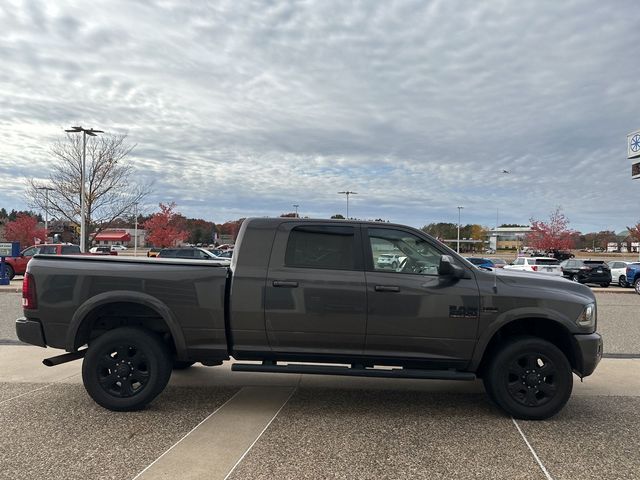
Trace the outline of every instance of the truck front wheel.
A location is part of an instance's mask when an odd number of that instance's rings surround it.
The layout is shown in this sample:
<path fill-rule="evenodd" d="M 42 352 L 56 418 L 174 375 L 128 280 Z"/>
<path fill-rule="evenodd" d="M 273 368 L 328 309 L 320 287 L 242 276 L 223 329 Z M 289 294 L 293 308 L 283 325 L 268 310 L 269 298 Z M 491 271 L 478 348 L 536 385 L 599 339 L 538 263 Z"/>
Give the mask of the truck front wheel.
<path fill-rule="evenodd" d="M 171 353 L 158 335 L 144 329 L 135 327 L 122 327 L 106 332 L 90 344 L 82 366 L 82 378 L 86 390 L 96 403 L 110 410 L 117 411 L 130 411 L 139 410 L 152 401 L 165 387 L 171 375 L 172 365 Z"/>
<path fill-rule="evenodd" d="M 485 387 L 491 399 L 500 407 L 515 418 L 531 420 L 542 420 L 553 416 L 563 408 L 572 393 L 573 379 L 570 363 L 563 352 L 550 342 L 534 337 L 519 337 L 508 341 L 494 356 L 484 377 Z"/>

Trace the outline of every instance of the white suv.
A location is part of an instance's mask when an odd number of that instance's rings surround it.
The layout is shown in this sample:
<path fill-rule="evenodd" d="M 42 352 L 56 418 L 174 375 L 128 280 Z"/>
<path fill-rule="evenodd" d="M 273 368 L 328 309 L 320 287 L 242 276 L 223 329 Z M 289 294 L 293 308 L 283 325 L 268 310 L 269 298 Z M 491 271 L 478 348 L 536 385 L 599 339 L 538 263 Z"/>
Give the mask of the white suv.
<path fill-rule="evenodd" d="M 382 254 L 378 256 L 377 263 L 377 268 L 390 268 L 394 270 L 398 268 L 402 261 L 405 257 L 400 254 Z"/>
<path fill-rule="evenodd" d="M 562 276 L 562 270 L 557 259 L 548 257 L 518 257 L 513 263 L 504 267 L 504 269 L 525 271 L 534 272 L 552 275 Z"/>

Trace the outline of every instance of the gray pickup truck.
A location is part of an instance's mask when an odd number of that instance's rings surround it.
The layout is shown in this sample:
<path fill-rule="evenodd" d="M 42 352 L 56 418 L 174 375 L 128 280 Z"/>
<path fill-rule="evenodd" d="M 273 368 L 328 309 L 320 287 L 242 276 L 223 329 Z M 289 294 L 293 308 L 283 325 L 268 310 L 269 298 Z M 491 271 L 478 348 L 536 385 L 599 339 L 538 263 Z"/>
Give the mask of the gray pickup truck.
<path fill-rule="evenodd" d="M 98 404 L 115 411 L 142 409 L 164 389 L 174 368 L 186 368 L 196 362 L 211 366 L 233 358 L 232 370 L 241 371 L 459 380 L 482 378 L 488 395 L 499 407 L 517 418 L 546 419 L 559 411 L 571 395 L 574 371 L 581 378 L 592 374 L 602 356 L 602 338 L 596 331 L 596 300 L 589 288 L 567 280 L 529 273 L 479 269 L 430 236 L 407 226 L 379 223 L 281 218 L 247 220 L 243 223 L 230 267 L 197 260 L 36 256 L 28 265 L 23 287 L 24 318 L 16 320 L 17 336 L 26 343 L 63 349 L 69 352 L 43 361 L 50 366 L 83 357 L 82 375 L 86 390 Z M 398 262 L 377 262 L 380 255 L 394 255 Z"/>

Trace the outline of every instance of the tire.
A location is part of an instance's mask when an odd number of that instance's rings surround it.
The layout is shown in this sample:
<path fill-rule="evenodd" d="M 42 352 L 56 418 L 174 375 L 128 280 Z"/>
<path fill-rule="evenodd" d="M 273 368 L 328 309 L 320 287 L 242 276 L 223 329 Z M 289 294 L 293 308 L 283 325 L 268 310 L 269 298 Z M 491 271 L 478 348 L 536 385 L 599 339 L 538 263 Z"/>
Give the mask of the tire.
<path fill-rule="evenodd" d="M 174 360 L 173 363 L 173 370 L 183 370 L 187 369 L 196 363 L 192 361 L 184 361 Z"/>
<path fill-rule="evenodd" d="M 599 285 L 603 288 L 608 288 L 610 284 L 611 283 L 602 283 Z"/>
<path fill-rule="evenodd" d="M 618 282 L 619 286 L 625 288 L 629 286 L 626 280 L 626 276 L 625 275 L 621 275 L 618 280 Z"/>
<path fill-rule="evenodd" d="M 483 379 L 489 397 L 503 410 L 518 419 L 539 420 L 550 418 L 562 409 L 571 395 L 573 384 L 573 376 L 570 363 L 562 351 L 548 341 L 535 337 L 517 337 L 506 342 L 497 352 L 491 360 Z"/>
<path fill-rule="evenodd" d="M 636 292 L 636 293 L 640 294 L 640 278 L 639 278 L 635 280 L 633 284 L 634 289 Z"/>
<path fill-rule="evenodd" d="M 576 274 L 575 274 L 571 276 L 571 280 L 577 283 L 579 283 L 579 276 Z"/>
<path fill-rule="evenodd" d="M 10 265 L 9 264 L 5 264 L 5 274 L 10 281 L 15 277 L 15 273 L 13 267 Z"/>
<path fill-rule="evenodd" d="M 138 327 L 122 327 L 106 332 L 90 344 L 82 364 L 82 377 L 85 388 L 93 400 L 104 408 L 115 411 L 133 411 L 141 409 L 153 400 L 165 387 L 171 375 L 172 357 L 167 347 L 158 335 Z"/>

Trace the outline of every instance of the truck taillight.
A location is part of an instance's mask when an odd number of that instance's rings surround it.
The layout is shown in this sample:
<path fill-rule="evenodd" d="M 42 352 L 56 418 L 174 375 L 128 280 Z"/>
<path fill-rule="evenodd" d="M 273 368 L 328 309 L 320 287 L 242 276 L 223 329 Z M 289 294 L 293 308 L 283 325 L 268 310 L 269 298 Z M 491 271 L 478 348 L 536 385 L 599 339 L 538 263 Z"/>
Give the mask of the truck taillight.
<path fill-rule="evenodd" d="M 531 266 L 531 267 L 533 271 L 537 271 L 538 270 L 538 266 L 535 265 Z"/>
<path fill-rule="evenodd" d="M 26 272 L 23 279 L 22 294 L 22 305 L 24 309 L 37 309 L 36 288 L 35 281 L 32 274 Z"/>

